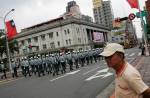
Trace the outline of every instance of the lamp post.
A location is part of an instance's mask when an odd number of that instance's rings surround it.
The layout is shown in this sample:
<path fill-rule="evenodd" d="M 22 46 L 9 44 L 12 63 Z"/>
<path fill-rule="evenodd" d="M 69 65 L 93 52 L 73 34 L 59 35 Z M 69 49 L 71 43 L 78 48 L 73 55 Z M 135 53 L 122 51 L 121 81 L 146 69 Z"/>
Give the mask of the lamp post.
<path fill-rule="evenodd" d="M 5 22 L 6 18 L 9 14 L 15 10 L 16 9 L 11 9 L 10 11 L 6 13 L 3 20 L 4 24 L 4 30 L 6 42 L 6 50 L 7 54 L 6 52 L 7 56 L 7 60 L 9 65 L 10 71 L 12 74 L 12 70 L 10 56 L 10 52 L 8 42 L 7 30 Z"/>

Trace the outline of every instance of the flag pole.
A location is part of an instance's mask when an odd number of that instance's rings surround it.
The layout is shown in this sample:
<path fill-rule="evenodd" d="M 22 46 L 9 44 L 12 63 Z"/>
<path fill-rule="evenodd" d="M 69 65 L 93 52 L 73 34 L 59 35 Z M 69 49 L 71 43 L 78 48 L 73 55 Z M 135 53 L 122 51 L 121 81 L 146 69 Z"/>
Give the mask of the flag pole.
<path fill-rule="evenodd" d="M 144 28 L 144 22 L 141 11 L 140 7 L 139 0 L 137 0 L 138 4 L 139 11 L 141 23 L 142 30 L 143 32 L 143 36 L 145 47 L 146 56 L 149 56 L 149 50 L 148 52 L 147 42 L 146 33 L 147 33 Z"/>
<path fill-rule="evenodd" d="M 9 45 L 8 41 L 7 30 L 5 22 L 7 15 L 10 15 L 8 14 L 10 13 L 15 10 L 13 9 L 10 10 L 10 11 L 6 13 L 6 15 L 5 15 L 3 20 L 4 24 L 5 29 L 4 27 L 4 29 L 6 42 L 6 48 L 7 56 L 7 60 L 9 65 L 9 69 L 12 74 L 12 72 L 11 62 L 10 55 Z"/>

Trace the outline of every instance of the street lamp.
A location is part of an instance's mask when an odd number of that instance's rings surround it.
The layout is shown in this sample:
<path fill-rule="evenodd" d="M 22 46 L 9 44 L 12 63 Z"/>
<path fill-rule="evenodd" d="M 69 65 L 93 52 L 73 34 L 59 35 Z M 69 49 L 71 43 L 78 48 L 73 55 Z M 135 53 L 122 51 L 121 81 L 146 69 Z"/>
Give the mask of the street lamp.
<path fill-rule="evenodd" d="M 7 60 L 9 65 L 10 71 L 12 74 L 12 70 L 10 56 L 10 52 L 8 42 L 7 30 L 5 22 L 6 18 L 9 14 L 15 10 L 16 9 L 11 9 L 10 11 L 5 14 L 7 15 L 5 15 L 3 20 L 4 24 L 4 30 L 6 42 L 6 50 L 7 54 L 6 52 L 7 56 Z"/>

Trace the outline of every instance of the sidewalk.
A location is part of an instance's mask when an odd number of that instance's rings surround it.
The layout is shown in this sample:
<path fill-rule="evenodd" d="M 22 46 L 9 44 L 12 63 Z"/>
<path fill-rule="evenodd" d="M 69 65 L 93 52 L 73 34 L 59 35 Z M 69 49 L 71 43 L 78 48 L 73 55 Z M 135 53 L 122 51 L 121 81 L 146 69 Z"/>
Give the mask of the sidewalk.
<path fill-rule="evenodd" d="M 136 58 L 131 64 L 136 67 L 139 71 L 145 83 L 150 87 L 150 64 L 149 59 L 150 61 L 150 56 L 146 57 L 147 56 L 141 56 L 143 57 Z M 114 80 L 110 85 L 103 90 L 96 98 L 114 98 L 112 94 L 114 93 L 115 84 Z"/>

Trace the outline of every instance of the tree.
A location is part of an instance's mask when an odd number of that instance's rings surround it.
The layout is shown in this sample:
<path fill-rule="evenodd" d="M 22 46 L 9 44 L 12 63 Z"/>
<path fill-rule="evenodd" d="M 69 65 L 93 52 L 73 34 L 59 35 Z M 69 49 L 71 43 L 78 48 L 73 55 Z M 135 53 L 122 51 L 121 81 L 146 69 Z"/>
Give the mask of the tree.
<path fill-rule="evenodd" d="M 6 49 L 7 51 L 6 47 L 6 43 L 5 34 L 2 32 L 0 32 L 0 55 L 2 58 L 2 55 L 7 53 L 7 52 Z M 14 39 L 10 41 L 9 42 L 9 46 L 10 52 L 12 55 L 15 51 L 18 52 L 19 52 L 18 42 Z"/>

